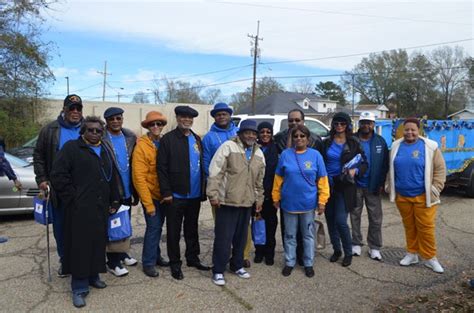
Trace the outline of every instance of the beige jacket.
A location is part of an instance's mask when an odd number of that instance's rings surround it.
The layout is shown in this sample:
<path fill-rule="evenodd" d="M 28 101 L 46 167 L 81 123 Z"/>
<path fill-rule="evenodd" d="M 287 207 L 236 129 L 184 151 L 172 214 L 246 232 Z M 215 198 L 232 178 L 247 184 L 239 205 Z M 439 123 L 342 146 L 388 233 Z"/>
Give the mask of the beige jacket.
<path fill-rule="evenodd" d="M 440 194 L 443 189 L 446 178 L 446 167 L 444 159 L 441 152 L 438 148 L 438 144 L 434 141 L 420 136 L 419 139 L 424 141 L 425 145 L 425 183 L 426 207 L 430 207 L 433 205 L 440 203 Z M 394 202 L 396 196 L 394 174 L 394 161 L 403 138 L 401 138 L 393 142 L 390 153 L 389 173 L 387 177 L 385 189 L 389 194 L 391 202 Z"/>
<path fill-rule="evenodd" d="M 263 153 L 257 144 L 254 144 L 250 161 L 246 157 L 244 147 L 238 136 L 224 142 L 218 149 L 212 159 L 209 168 L 209 174 L 206 193 L 210 200 L 219 200 L 220 204 L 241 207 L 251 207 L 255 202 L 258 206 L 263 204 L 264 196 L 263 180 L 265 171 L 265 159 Z"/>

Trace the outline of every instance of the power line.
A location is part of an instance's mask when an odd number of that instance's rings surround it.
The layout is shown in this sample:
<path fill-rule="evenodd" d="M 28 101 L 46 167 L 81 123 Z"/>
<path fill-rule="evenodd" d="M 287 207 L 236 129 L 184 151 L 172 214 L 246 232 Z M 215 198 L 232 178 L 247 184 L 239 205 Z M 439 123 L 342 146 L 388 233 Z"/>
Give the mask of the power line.
<path fill-rule="evenodd" d="M 375 54 L 397 50 L 409 50 L 422 48 L 443 45 L 450 44 L 454 43 L 465 42 L 474 40 L 474 38 L 468 38 L 464 39 L 452 41 L 436 43 L 409 47 L 404 48 L 400 48 L 370 52 L 366 52 L 350 54 L 345 55 L 333 56 L 314 58 L 303 59 L 299 59 L 283 61 L 266 62 L 262 62 L 259 64 L 266 65 L 275 64 L 292 63 L 312 61 L 321 60 L 334 59 L 351 57 L 360 56 L 371 54 Z"/>
<path fill-rule="evenodd" d="M 218 1 L 217 3 L 225 4 L 229 5 L 248 6 L 254 7 L 269 8 L 284 10 L 289 10 L 307 12 L 314 12 L 328 14 L 350 16 L 357 16 L 362 17 L 377 18 L 395 20 L 401 21 L 420 22 L 426 23 L 445 24 L 457 25 L 472 26 L 470 23 L 464 23 L 436 20 L 414 19 L 405 17 L 383 16 L 367 14 L 357 13 L 349 13 L 341 12 L 326 10 L 304 9 L 297 8 L 276 6 L 261 4 L 244 3 L 228 2 L 222 2 Z"/>

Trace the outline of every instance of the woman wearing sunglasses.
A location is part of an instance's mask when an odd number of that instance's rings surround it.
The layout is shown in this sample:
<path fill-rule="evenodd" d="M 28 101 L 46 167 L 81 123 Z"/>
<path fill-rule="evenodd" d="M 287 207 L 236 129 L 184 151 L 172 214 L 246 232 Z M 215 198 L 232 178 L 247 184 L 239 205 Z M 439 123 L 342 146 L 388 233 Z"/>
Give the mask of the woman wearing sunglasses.
<path fill-rule="evenodd" d="M 334 115 L 331 125 L 330 136 L 323 141 L 323 154 L 328 174 L 331 189 L 331 193 L 325 214 L 326 216 L 331 243 L 333 247 L 334 253 L 330 258 L 330 262 L 336 262 L 342 255 L 342 249 L 344 252 L 344 257 L 341 265 L 345 267 L 350 265 L 352 261 L 352 243 L 350 231 L 347 221 L 348 217 L 348 213 L 352 210 L 356 203 L 356 186 L 354 178 L 357 173 L 362 174 L 365 172 L 367 165 L 363 151 L 359 141 L 352 135 L 352 121 L 349 115 L 343 112 L 339 112 Z M 359 153 L 363 160 L 356 168 L 346 169 L 343 170 L 344 165 L 355 158 Z"/>
<path fill-rule="evenodd" d="M 142 254 L 143 272 L 150 277 L 157 277 L 159 275 L 155 268 L 156 265 L 168 267 L 169 263 L 161 258 L 161 252 L 159 244 L 161 238 L 162 228 L 164 221 L 164 213 L 160 206 L 161 195 L 158 181 L 157 168 L 157 154 L 159 150 L 160 140 L 162 131 L 167 122 L 167 118 L 157 111 L 152 111 L 146 114 L 146 119 L 141 122 L 141 126 L 147 129 L 148 133 L 139 138 L 132 156 L 132 178 L 134 186 L 142 203 L 146 224 Z"/>
<path fill-rule="evenodd" d="M 303 239 L 303 260 L 306 277 L 314 277 L 313 265 L 315 252 L 314 227 L 315 210 L 320 216 L 325 210 L 325 206 L 329 196 L 329 185 L 325 166 L 321 155 L 317 150 L 308 148 L 310 133 L 309 129 L 303 125 L 297 125 L 291 132 L 293 147 L 285 149 L 282 153 L 276 169 L 272 194 L 275 208 L 282 210 L 285 224 L 284 244 L 285 256 L 285 266 L 282 271 L 282 276 L 289 276 L 296 263 L 296 238 L 297 230 L 300 229 Z"/>
<path fill-rule="evenodd" d="M 265 221 L 266 239 L 266 245 L 255 245 L 255 254 L 254 263 L 261 263 L 265 257 L 265 264 L 270 266 L 274 264 L 274 259 L 276 242 L 275 235 L 278 223 L 277 212 L 273 205 L 272 194 L 271 196 L 275 172 L 278 161 L 278 152 L 277 147 L 273 140 L 273 125 L 268 122 L 261 122 L 258 126 L 258 142 L 260 145 L 260 149 L 263 151 L 265 159 L 265 174 L 263 182 L 264 188 L 264 201 L 261 213 L 262 217 Z"/>

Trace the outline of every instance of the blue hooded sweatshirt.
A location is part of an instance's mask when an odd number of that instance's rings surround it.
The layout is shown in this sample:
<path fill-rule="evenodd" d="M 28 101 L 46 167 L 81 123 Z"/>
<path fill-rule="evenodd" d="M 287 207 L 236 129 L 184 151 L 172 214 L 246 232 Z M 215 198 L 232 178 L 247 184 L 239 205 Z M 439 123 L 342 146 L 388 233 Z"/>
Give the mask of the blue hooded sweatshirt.
<path fill-rule="evenodd" d="M 202 141 L 203 153 L 203 162 L 206 178 L 209 174 L 209 168 L 212 158 L 217 150 L 224 142 L 237 135 L 238 128 L 231 121 L 229 127 L 226 129 L 219 128 L 215 123 L 212 125 L 210 130 L 204 137 Z"/>

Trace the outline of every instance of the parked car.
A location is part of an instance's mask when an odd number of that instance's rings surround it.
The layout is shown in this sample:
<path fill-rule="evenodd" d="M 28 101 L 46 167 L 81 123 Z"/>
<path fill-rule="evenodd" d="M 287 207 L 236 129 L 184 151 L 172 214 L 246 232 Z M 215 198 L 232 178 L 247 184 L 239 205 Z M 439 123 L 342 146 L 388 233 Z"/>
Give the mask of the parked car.
<path fill-rule="evenodd" d="M 8 150 L 8 153 L 26 161 L 26 162 L 31 163 L 33 162 L 33 152 L 37 142 L 38 136 L 36 136 L 21 146 L 19 147 L 13 148 Z"/>
<path fill-rule="evenodd" d="M 288 128 L 287 114 L 274 114 L 276 115 L 264 114 L 251 115 L 245 114 L 231 116 L 235 126 L 239 126 L 242 121 L 248 119 L 256 120 L 258 124 L 265 121 L 271 123 L 273 126 L 273 133 L 275 134 L 283 130 Z M 305 124 L 309 129 L 312 132 L 322 137 L 327 137 L 329 134 L 329 127 L 320 121 L 314 118 L 310 117 L 305 117 Z"/>
<path fill-rule="evenodd" d="M 10 163 L 18 178 L 22 184 L 22 190 L 14 191 L 13 184 L 6 176 L 0 177 L 0 215 L 8 215 L 29 213 L 33 213 L 33 197 L 39 194 L 39 190 L 36 183 L 32 164 L 25 161 L 8 153 L 5 153 L 5 157 Z"/>

